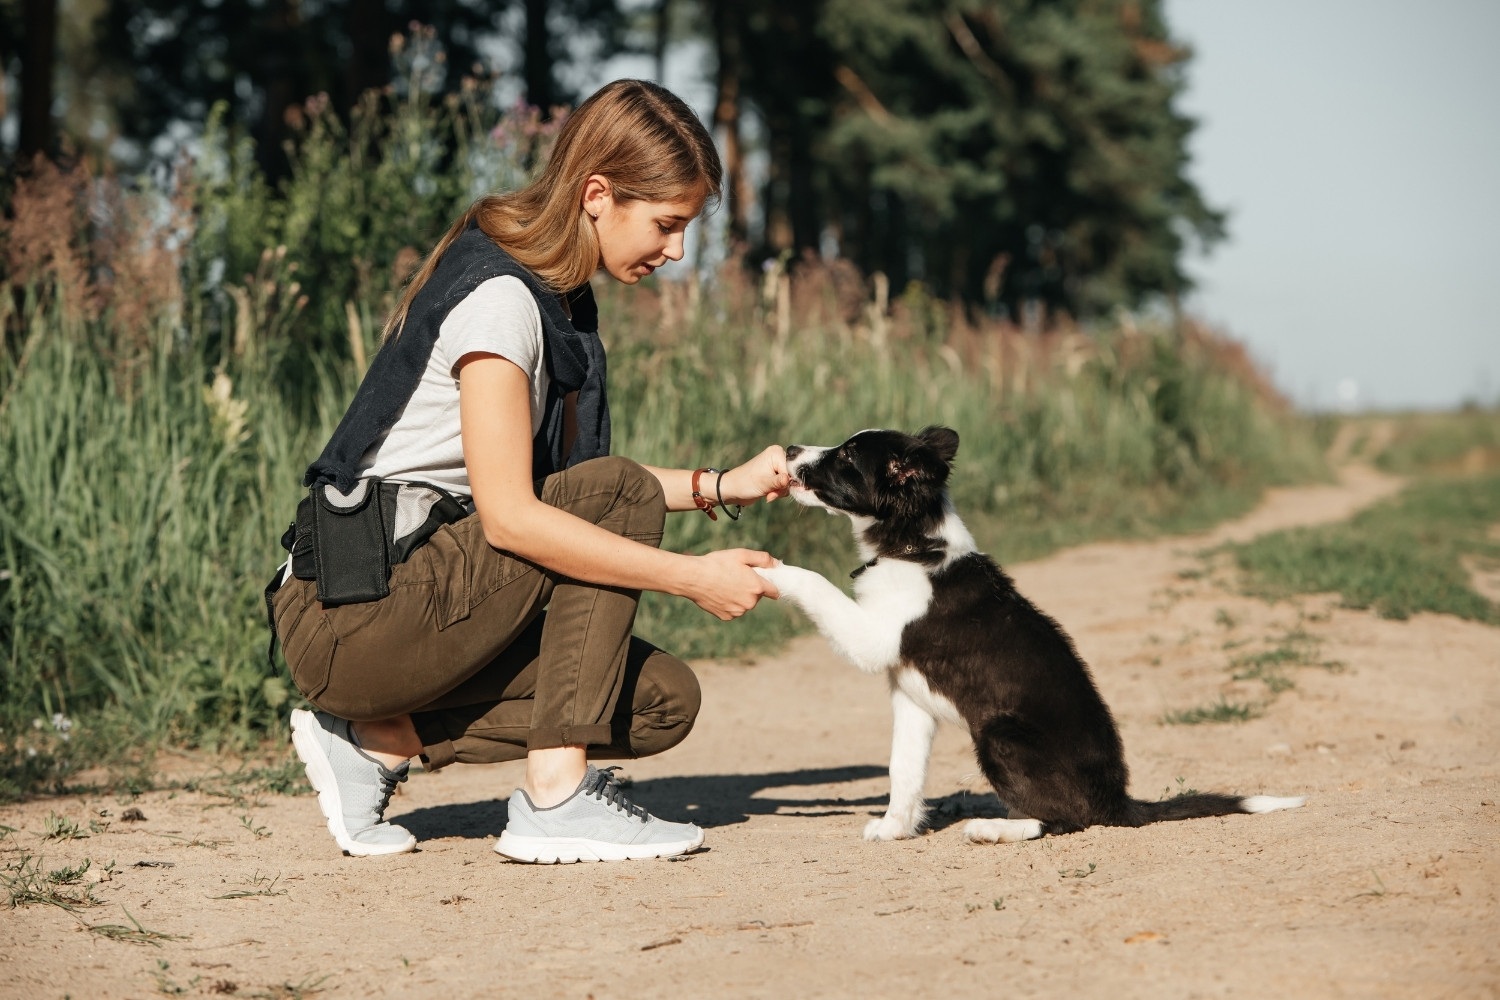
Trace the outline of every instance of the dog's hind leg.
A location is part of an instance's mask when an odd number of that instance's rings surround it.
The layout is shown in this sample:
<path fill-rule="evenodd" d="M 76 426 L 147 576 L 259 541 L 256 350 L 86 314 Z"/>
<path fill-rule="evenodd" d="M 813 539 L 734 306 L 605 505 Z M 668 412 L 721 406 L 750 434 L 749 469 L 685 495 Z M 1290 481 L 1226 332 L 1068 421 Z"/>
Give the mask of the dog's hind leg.
<path fill-rule="evenodd" d="M 915 835 L 925 819 L 926 807 L 923 796 L 927 767 L 937 722 L 929 712 L 917 704 L 899 688 L 892 687 L 893 737 L 889 772 L 891 781 L 890 799 L 886 815 L 867 823 L 863 836 L 868 841 L 906 839 Z"/>

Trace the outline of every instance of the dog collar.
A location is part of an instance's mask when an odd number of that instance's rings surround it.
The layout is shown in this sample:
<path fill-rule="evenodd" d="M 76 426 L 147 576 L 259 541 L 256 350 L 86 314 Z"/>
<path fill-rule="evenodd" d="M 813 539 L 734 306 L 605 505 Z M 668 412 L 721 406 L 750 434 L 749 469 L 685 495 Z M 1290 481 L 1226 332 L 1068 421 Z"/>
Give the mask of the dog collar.
<path fill-rule="evenodd" d="M 875 557 L 849 573 L 851 579 L 856 578 L 872 567 L 883 558 L 887 558 L 902 561 L 910 561 L 926 565 L 933 565 L 941 562 L 947 556 L 944 548 L 917 549 L 911 545 L 898 554 Z"/>

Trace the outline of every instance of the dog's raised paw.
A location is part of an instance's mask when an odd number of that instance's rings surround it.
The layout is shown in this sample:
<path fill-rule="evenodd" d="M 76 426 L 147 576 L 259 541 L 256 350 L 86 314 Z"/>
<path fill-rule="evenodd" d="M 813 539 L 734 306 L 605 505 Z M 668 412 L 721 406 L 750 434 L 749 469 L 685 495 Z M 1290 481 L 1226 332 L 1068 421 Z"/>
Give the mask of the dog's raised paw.
<path fill-rule="evenodd" d="M 974 843 L 1013 843 L 1040 838 L 1043 833 L 1043 823 L 1034 819 L 974 819 L 964 826 L 964 835 L 967 840 Z"/>

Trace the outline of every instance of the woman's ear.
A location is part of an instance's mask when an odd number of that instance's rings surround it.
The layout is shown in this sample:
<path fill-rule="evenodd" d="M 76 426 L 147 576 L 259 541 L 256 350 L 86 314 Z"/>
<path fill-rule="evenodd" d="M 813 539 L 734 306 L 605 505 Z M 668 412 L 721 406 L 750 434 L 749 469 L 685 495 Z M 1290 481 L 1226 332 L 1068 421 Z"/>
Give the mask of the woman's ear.
<path fill-rule="evenodd" d="M 597 220 L 602 212 L 610 205 L 612 198 L 612 186 L 607 178 L 598 174 L 592 174 L 586 179 L 581 198 L 581 207 L 593 218 Z"/>

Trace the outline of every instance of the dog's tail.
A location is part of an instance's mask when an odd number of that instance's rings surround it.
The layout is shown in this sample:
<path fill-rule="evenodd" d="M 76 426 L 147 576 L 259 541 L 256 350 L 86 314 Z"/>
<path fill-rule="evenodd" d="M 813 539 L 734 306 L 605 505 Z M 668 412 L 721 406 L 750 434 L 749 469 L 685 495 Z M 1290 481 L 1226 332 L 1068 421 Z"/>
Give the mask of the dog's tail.
<path fill-rule="evenodd" d="M 1243 797 L 1209 793 L 1191 793 L 1160 801 L 1150 802 L 1131 799 L 1127 801 L 1121 825 L 1140 826 L 1160 822 L 1239 814 L 1256 814 L 1301 807 L 1305 802 L 1305 797 L 1285 797 L 1262 795 Z"/>

